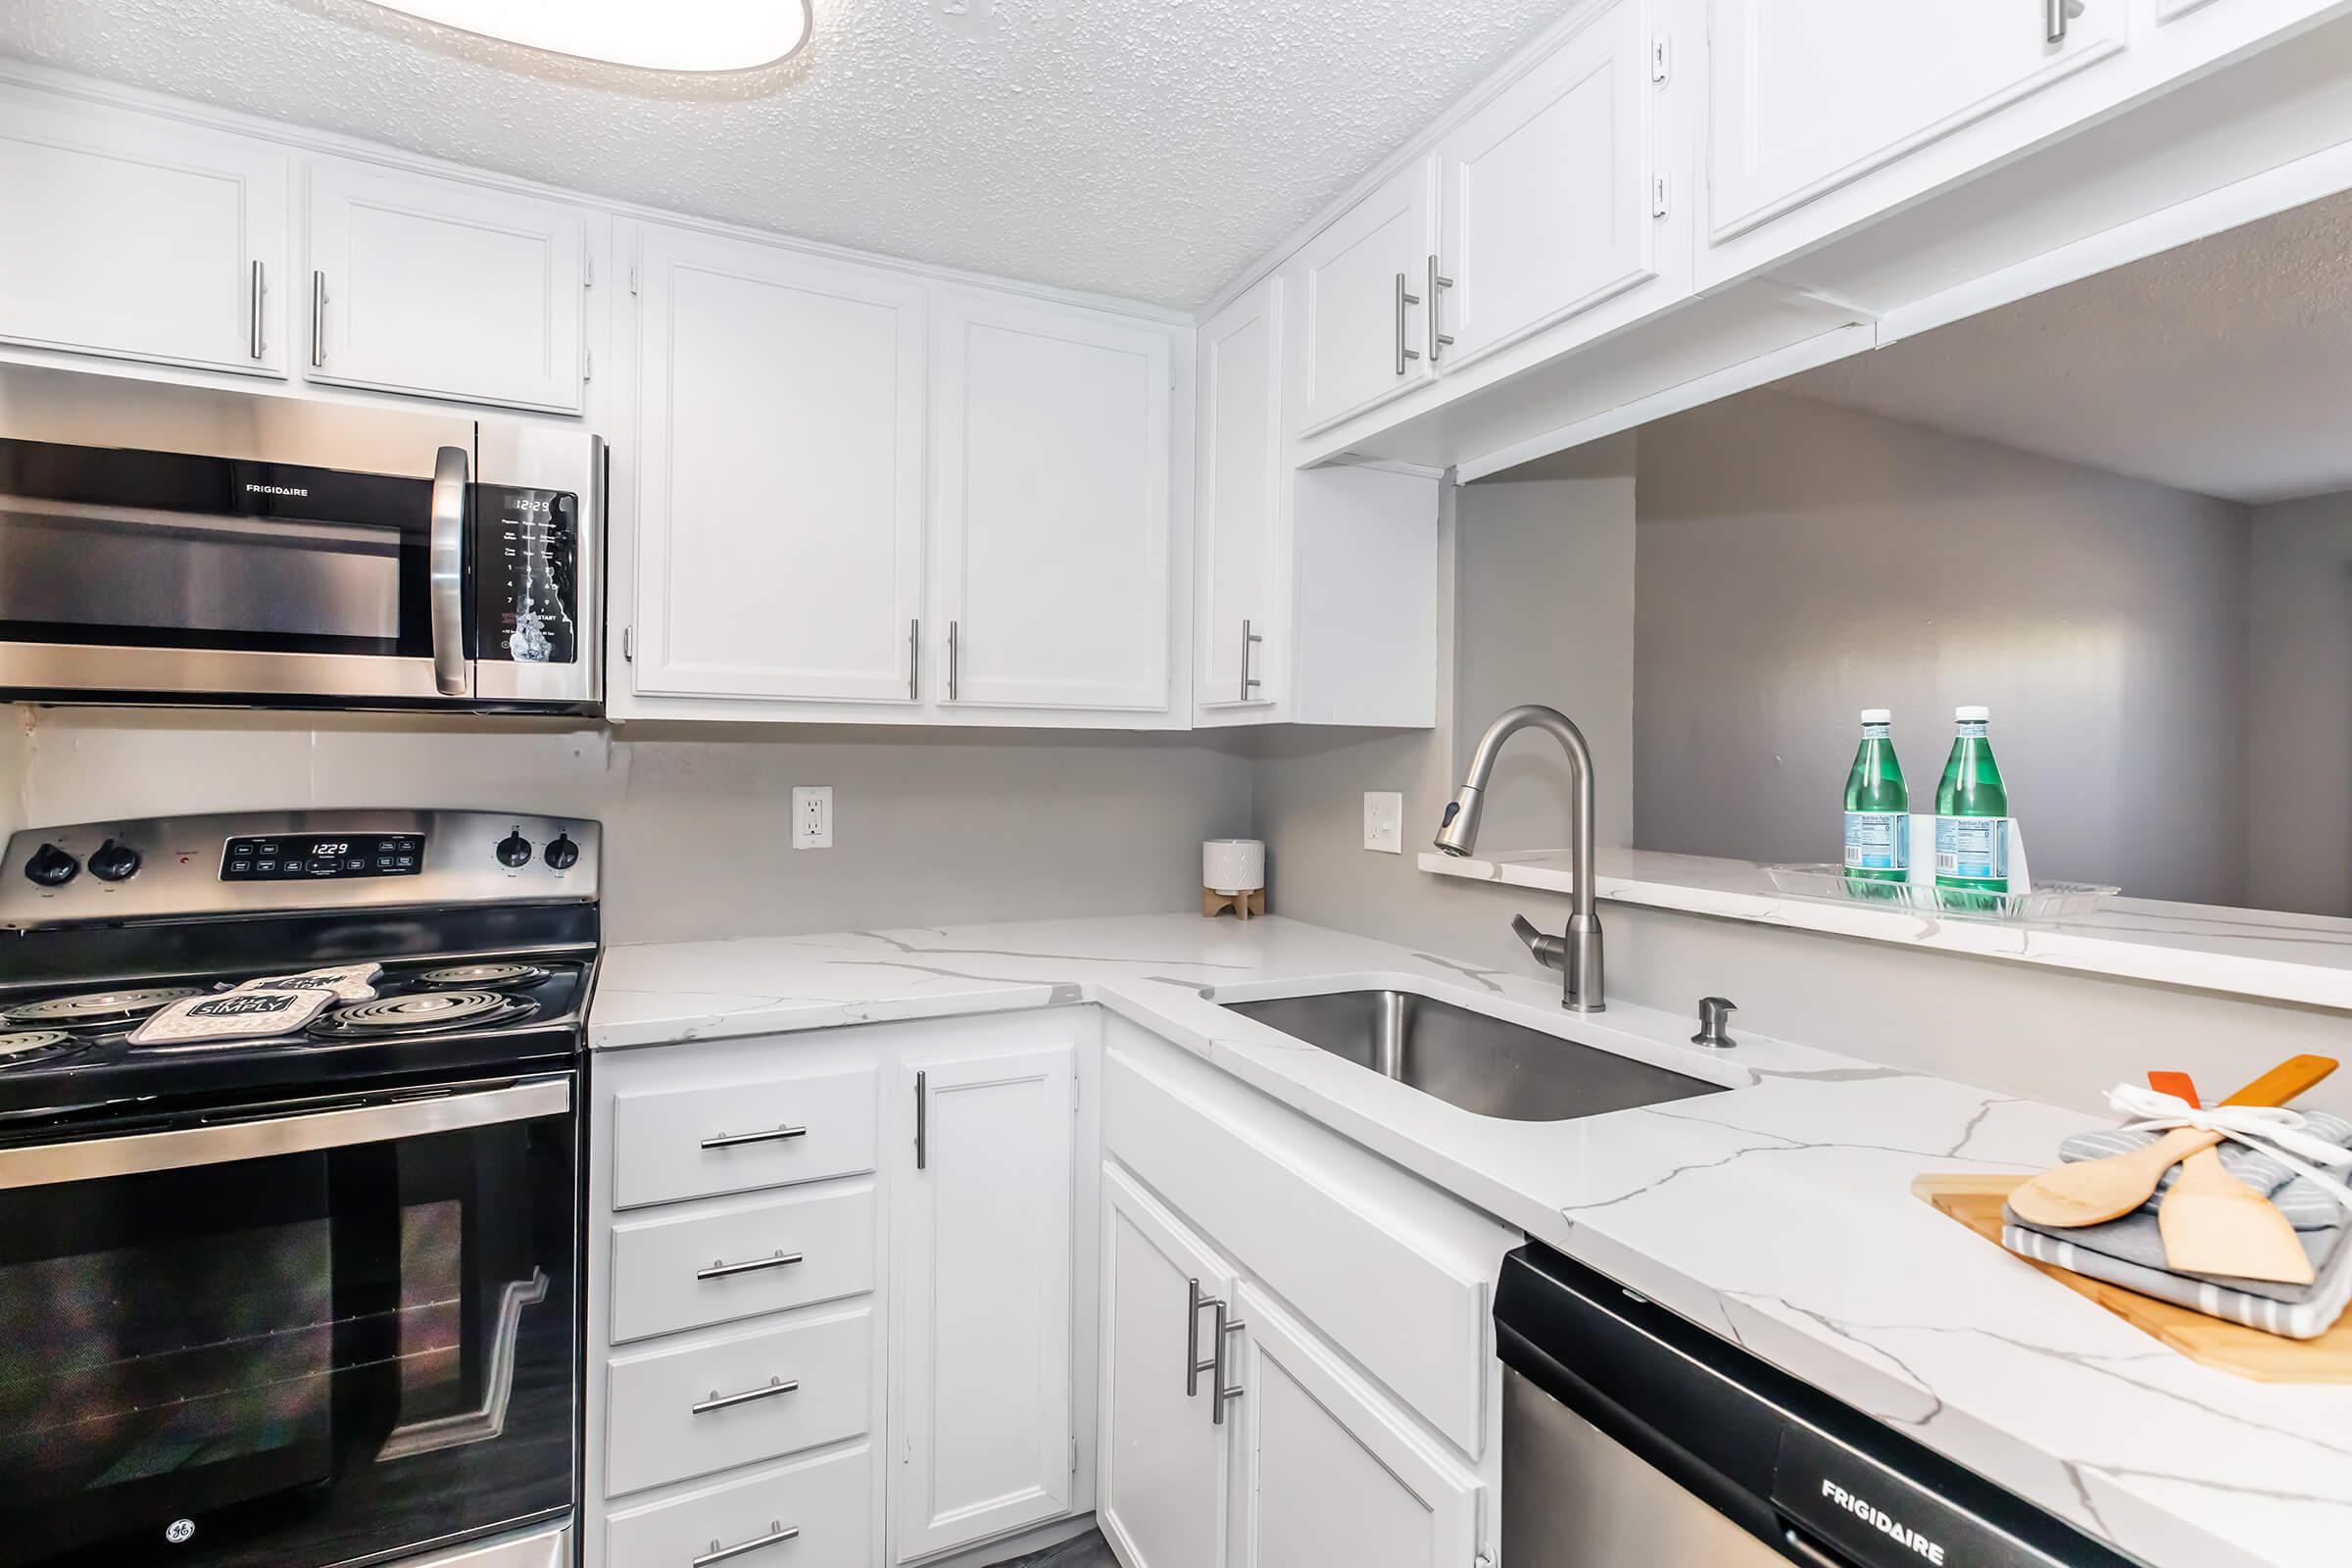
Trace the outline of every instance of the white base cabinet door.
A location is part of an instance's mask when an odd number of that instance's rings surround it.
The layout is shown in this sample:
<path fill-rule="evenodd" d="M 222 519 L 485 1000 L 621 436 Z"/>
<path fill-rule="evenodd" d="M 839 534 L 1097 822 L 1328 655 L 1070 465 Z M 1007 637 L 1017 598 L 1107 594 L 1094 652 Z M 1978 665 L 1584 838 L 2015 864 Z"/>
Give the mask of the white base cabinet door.
<path fill-rule="evenodd" d="M 651 226 L 644 230 L 640 276 L 639 465 L 633 682 L 638 694 L 914 704 L 914 628 L 922 604 L 925 293 L 920 283 L 889 273 L 819 263 L 784 249 Z"/>
<path fill-rule="evenodd" d="M 1434 370 L 1425 350 L 1427 286 L 1437 246 L 1434 160 L 1421 157 L 1304 244 L 1285 270 L 1294 278 L 1298 308 L 1292 330 L 1299 373 L 1298 433 L 1305 435 L 1425 383 Z"/>
<path fill-rule="evenodd" d="M 0 339 L 21 344 L 282 377 L 286 365 L 289 156 L 263 143 L 18 92 L 0 100 L 0 215 L 7 215 L 9 243 L 0 246 Z"/>
<path fill-rule="evenodd" d="M 1237 1360 L 1239 1435 L 1235 1568 L 1290 1568 L 1346 1563 L 1351 1568 L 1459 1568 L 1476 1560 L 1480 1540 L 1481 1482 L 1443 1451 L 1254 1285 L 1244 1282 L 1239 1291 L 1239 1316 L 1246 1324 Z"/>
<path fill-rule="evenodd" d="M 1165 711 L 1171 700 L 1171 340 L 1168 333 L 1097 314 L 994 297 L 949 293 L 940 302 L 936 379 L 936 507 L 944 643 L 932 638 L 942 695 L 951 705 Z"/>
<path fill-rule="evenodd" d="M 1228 1326 L 1236 1322 L 1237 1273 L 1117 1166 L 1105 1164 L 1102 1181 L 1102 1300 L 1097 1510 L 1102 1530 L 1128 1568 L 1222 1568 L 1229 1558 L 1228 1487 L 1233 1412 L 1215 1392 L 1217 1302 L 1225 1306 Z M 1226 1353 L 1230 1365 L 1234 1335 L 1228 1334 Z"/>
<path fill-rule="evenodd" d="M 1432 278 L 1428 300 L 1439 331 L 1454 340 L 1430 339 L 1429 352 L 1443 364 L 1463 364 L 1655 276 L 1651 139 L 1650 37 L 1644 0 L 1613 0 L 1535 69 L 1452 133 L 1440 148 L 1444 241 L 1440 253 L 1447 283 Z"/>
<path fill-rule="evenodd" d="M 1711 0 L 1709 15 L 1711 215 L 1713 237 L 1721 241 L 1930 144 L 2122 50 L 2127 33 L 2126 0 L 2085 0 L 2054 34 L 2043 0 L 1905 0 L 1905 4 L 1857 6 L 1838 0 Z"/>
<path fill-rule="evenodd" d="M 310 172 L 309 379 L 433 397 L 568 413 L 582 408 L 587 232 L 584 211 L 564 204 L 338 161 L 321 160 Z"/>
<path fill-rule="evenodd" d="M 1032 1051 L 913 1051 L 903 1067 L 898 1166 L 892 1177 L 894 1550 L 899 1561 L 916 1559 L 1061 1516 L 1072 1508 L 1076 1459 L 1072 1395 L 1075 1102 L 1074 1023 L 1066 1016 L 1038 1020 L 1040 1045 Z"/>

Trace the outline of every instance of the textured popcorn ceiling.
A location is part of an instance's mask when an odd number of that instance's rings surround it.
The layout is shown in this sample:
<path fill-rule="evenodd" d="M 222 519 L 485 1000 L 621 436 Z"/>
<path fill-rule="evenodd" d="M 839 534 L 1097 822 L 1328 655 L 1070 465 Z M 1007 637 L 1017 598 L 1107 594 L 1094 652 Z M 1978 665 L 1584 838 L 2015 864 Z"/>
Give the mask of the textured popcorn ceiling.
<path fill-rule="evenodd" d="M 2259 503 L 2352 489 L 2352 195 L 2303 206 L 1780 383 L 1786 390 L 2230 500 Z"/>
<path fill-rule="evenodd" d="M 0 0 L 0 53 L 574 188 L 904 257 L 1183 308 L 1196 306 L 1363 173 L 1571 3 L 1564 0 L 814 0 L 810 46 L 781 67 L 730 76 L 678 79 L 540 54 L 442 29 L 358 0 Z"/>

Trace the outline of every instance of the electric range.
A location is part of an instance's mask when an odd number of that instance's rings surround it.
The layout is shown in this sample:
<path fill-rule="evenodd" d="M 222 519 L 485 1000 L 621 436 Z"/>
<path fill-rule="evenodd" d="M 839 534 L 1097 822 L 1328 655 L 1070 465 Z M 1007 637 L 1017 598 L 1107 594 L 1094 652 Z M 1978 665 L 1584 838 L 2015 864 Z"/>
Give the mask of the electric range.
<path fill-rule="evenodd" d="M 577 1483 L 582 1061 L 599 938 L 597 823 L 529 813 L 372 810 L 181 816 L 19 832 L 0 870 L 0 1564 L 184 1563 L 225 1568 L 431 1563 L 461 1553 L 468 1568 L 568 1565 Z M 225 997 L 211 1027 L 276 1030 L 254 1038 L 184 1038 L 139 1026 Z M 248 1003 L 320 990 L 327 1001 L 272 1012 Z"/>

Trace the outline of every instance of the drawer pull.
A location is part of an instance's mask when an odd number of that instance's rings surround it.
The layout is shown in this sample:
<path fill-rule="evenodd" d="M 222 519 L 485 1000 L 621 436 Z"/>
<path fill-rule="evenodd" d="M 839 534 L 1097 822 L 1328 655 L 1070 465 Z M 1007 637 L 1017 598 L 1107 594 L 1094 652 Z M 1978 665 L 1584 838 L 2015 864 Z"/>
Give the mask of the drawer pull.
<path fill-rule="evenodd" d="M 801 1533 L 799 1527 L 782 1527 L 779 1521 L 771 1521 L 770 1534 L 729 1546 L 723 1546 L 714 1539 L 709 1551 L 692 1559 L 691 1568 L 706 1568 L 773 1545 L 795 1540 Z"/>
<path fill-rule="evenodd" d="M 771 1129 L 740 1134 L 723 1134 L 701 1141 L 700 1147 L 707 1151 L 805 1137 L 808 1132 L 807 1126 L 779 1126 Z"/>
<path fill-rule="evenodd" d="M 709 1398 L 691 1406 L 691 1414 L 699 1415 L 769 1398 L 796 1392 L 800 1386 L 797 1380 L 772 1379 L 767 1385 L 743 1392 L 722 1396 L 713 1391 Z"/>
<path fill-rule="evenodd" d="M 697 1271 L 696 1278 L 700 1281 L 708 1281 L 800 1263 L 804 1260 L 804 1253 L 779 1251 L 768 1257 L 729 1263 L 715 1260 L 711 1266 Z"/>

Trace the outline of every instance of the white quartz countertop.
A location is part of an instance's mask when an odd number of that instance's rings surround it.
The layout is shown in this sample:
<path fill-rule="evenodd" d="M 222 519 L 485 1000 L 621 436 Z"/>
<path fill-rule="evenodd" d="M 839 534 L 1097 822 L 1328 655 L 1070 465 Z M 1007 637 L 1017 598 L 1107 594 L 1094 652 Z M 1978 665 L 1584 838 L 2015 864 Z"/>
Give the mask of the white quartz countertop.
<path fill-rule="evenodd" d="M 1562 1013 L 1554 981 L 1489 970 L 1276 917 L 1245 923 L 1181 914 L 611 948 L 591 1015 L 591 1043 L 601 1050 L 1083 1002 L 1100 1003 L 1542 1241 L 1567 1251 L 2158 1568 L 2341 1568 L 2352 1559 L 2352 1387 L 2261 1385 L 2193 1364 L 1914 1199 L 1908 1185 L 1918 1173 L 2037 1168 L 2085 1115 L 1749 1034 L 1728 1054 L 1690 1047 L 1691 1020 L 1621 1004 L 1592 1019 Z M 1393 986 L 1452 1001 L 1728 1085 L 1731 1092 L 1560 1124 L 1502 1122 L 1462 1111 L 1221 1008 L 1211 1001 Z"/>

